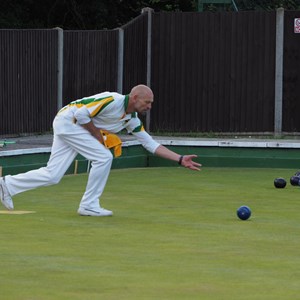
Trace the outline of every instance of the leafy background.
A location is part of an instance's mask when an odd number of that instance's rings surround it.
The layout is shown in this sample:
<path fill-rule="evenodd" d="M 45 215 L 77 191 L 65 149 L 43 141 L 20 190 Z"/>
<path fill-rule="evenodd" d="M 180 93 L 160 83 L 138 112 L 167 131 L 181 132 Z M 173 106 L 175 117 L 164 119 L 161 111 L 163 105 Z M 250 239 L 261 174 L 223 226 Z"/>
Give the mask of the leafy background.
<path fill-rule="evenodd" d="M 46 0 L 42 1 L 34 0 L 0 0 L 0 28 L 5 29 L 28 29 L 41 28 L 39 29 L 59 27 L 65 30 L 91 30 L 112 29 L 120 27 L 139 15 L 144 7 L 151 7 L 155 12 L 166 11 L 180 11 L 184 12 L 191 11 L 198 11 L 198 0 L 150 0 L 146 1 L 126 0 L 118 0 L 114 1 L 110 0 Z M 215 5 L 211 4 L 203 6 L 205 11 L 234 10 L 234 3 L 239 11 L 248 10 L 265 10 L 269 11 L 282 7 L 288 10 L 296 10 L 300 9 L 300 0 L 232 0 L 232 5 Z"/>

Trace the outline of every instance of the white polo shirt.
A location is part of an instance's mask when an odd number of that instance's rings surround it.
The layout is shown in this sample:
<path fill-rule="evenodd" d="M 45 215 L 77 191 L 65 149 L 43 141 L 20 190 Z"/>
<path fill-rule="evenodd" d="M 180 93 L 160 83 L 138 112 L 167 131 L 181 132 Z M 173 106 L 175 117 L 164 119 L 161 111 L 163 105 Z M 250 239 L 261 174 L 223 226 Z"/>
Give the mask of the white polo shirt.
<path fill-rule="evenodd" d="M 154 153 L 157 148 L 160 144 L 153 140 L 153 139 L 144 129 L 143 125 L 136 112 L 130 114 L 126 114 L 129 99 L 129 95 L 123 95 L 113 92 L 104 92 L 102 93 L 76 100 L 72 102 L 60 110 L 58 114 L 63 115 L 68 119 L 73 120 L 82 125 L 92 121 L 97 128 L 106 130 L 113 133 L 117 133 L 124 129 L 126 129 L 128 133 L 132 133 L 150 153 Z"/>

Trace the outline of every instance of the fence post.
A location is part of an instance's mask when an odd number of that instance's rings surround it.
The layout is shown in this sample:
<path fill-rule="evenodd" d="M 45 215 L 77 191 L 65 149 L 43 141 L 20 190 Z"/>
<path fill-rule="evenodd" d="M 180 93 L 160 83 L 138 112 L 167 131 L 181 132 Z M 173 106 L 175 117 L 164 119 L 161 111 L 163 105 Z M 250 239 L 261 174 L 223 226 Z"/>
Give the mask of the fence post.
<path fill-rule="evenodd" d="M 124 29 L 120 28 L 118 28 L 118 33 L 119 31 L 118 38 L 118 69 L 117 74 L 118 72 L 117 79 L 117 89 L 118 93 L 122 94 L 123 92 L 123 75 L 124 57 Z"/>
<path fill-rule="evenodd" d="M 57 74 L 57 110 L 61 109 L 63 106 L 63 99 L 62 101 L 63 95 L 63 29 L 62 29 L 58 27 L 56 28 L 55 28 L 58 32 L 58 51 L 57 55 L 58 59 Z"/>
<path fill-rule="evenodd" d="M 279 8 L 276 12 L 276 54 L 275 77 L 275 99 L 274 122 L 274 132 L 275 136 L 281 136 L 282 132 L 282 120 L 283 112 L 282 108 L 283 96 L 283 53 L 284 31 L 284 8 Z"/>
<path fill-rule="evenodd" d="M 147 66 L 146 83 L 148 87 L 151 87 L 151 52 L 152 44 L 151 46 L 152 36 L 152 12 L 155 11 L 151 8 L 147 7 L 145 8 L 143 8 L 141 12 L 144 13 L 146 12 L 147 14 Z M 147 111 L 146 116 L 146 131 L 150 132 L 150 111 Z"/>

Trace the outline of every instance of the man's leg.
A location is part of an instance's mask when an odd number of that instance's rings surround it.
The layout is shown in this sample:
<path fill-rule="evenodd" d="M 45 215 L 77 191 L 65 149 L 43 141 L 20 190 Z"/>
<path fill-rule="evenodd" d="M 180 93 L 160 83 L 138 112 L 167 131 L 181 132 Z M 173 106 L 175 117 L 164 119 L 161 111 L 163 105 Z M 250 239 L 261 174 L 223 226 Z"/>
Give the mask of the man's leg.
<path fill-rule="evenodd" d="M 51 155 L 47 167 L 42 168 L 22 174 L 11 176 L 6 176 L 5 179 L 10 195 L 12 196 L 18 193 L 42 186 L 45 186 L 59 182 L 62 177 L 78 153 L 79 153 L 87 159 L 91 161 L 92 166 L 90 171 L 86 190 L 81 200 L 80 207 L 93 210 L 100 210 L 100 206 L 99 199 L 102 194 L 107 181 L 111 166 L 113 157 L 110 151 L 98 141 L 87 131 L 82 126 L 75 124 L 68 124 L 65 128 L 55 135 Z"/>
<path fill-rule="evenodd" d="M 91 161 L 91 167 L 85 192 L 80 203 L 80 208 L 83 208 L 98 211 L 100 207 L 99 199 L 101 196 L 105 187 L 110 171 L 113 157 L 110 151 L 98 141 L 88 132 L 83 128 L 79 125 L 76 125 L 77 129 L 74 128 L 74 132 L 77 132 L 77 138 L 70 134 L 64 135 L 64 139 L 70 146 L 87 159 Z M 81 134 L 78 134 L 78 131 L 81 131 Z"/>
<path fill-rule="evenodd" d="M 44 167 L 24 173 L 12 176 L 10 175 L 5 176 L 5 182 L 8 190 L 11 196 L 29 190 L 43 186 L 46 186 L 58 183 L 63 176 L 70 165 L 73 161 L 76 155 L 76 151 L 72 149 L 69 145 L 65 143 L 63 139 L 59 136 L 55 135 L 53 140 L 52 151 L 48 162 L 46 167 Z"/>

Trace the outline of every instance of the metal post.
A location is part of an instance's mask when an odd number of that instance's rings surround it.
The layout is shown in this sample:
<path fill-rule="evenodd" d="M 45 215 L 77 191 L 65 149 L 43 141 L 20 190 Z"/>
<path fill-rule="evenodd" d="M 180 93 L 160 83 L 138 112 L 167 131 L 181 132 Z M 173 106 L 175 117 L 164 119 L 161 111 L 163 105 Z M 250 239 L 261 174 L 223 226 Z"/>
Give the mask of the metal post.
<path fill-rule="evenodd" d="M 203 10 L 203 2 L 200 0 L 198 0 L 198 12 L 202 12 Z"/>
<path fill-rule="evenodd" d="M 121 27 L 117 30 L 119 31 L 118 40 L 118 67 L 117 89 L 118 93 L 122 94 L 123 92 L 123 76 L 124 58 L 124 31 Z"/>
<path fill-rule="evenodd" d="M 61 109 L 63 105 L 63 60 L 63 29 L 62 29 L 58 27 L 56 28 L 55 28 L 58 32 L 58 57 L 57 76 L 57 110 Z"/>
<path fill-rule="evenodd" d="M 274 124 L 274 132 L 275 136 L 280 136 L 282 133 L 282 113 L 283 91 L 283 53 L 284 31 L 284 8 L 279 8 L 276 12 L 276 54 L 275 77 L 275 101 Z"/>
<path fill-rule="evenodd" d="M 238 9 L 238 8 L 234 0 L 232 0 L 232 4 L 234 8 L 234 9 L 237 13 Z"/>
<path fill-rule="evenodd" d="M 147 68 L 146 79 L 146 83 L 148 87 L 151 87 L 151 50 L 152 30 L 152 13 L 154 10 L 150 8 L 147 7 L 147 8 L 142 9 L 142 13 L 147 12 L 147 16 L 148 20 L 147 25 Z M 147 111 L 146 116 L 146 131 L 150 132 L 150 111 Z"/>

